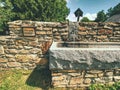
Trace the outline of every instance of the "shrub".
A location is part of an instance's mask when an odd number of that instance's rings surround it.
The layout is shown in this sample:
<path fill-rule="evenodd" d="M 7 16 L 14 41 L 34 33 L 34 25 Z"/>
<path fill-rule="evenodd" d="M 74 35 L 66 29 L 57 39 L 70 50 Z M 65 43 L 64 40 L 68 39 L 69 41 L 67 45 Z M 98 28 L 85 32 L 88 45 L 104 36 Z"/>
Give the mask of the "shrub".
<path fill-rule="evenodd" d="M 90 85 L 89 89 L 92 90 L 120 90 L 120 82 L 116 82 L 116 83 L 112 85 L 108 84 L 94 84 Z"/>

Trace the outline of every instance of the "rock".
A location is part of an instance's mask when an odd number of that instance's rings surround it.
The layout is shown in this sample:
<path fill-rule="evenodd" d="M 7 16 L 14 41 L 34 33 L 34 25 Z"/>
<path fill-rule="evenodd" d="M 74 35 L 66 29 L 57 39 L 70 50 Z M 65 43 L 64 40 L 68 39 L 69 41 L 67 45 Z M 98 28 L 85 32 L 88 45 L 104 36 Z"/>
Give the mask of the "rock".
<path fill-rule="evenodd" d="M 24 46 L 24 49 L 29 50 L 33 48 L 33 47 L 28 46 Z"/>
<path fill-rule="evenodd" d="M 30 52 L 31 54 L 35 54 L 42 53 L 41 49 L 39 48 L 40 49 L 36 48 L 34 48 L 30 50 Z"/>
<path fill-rule="evenodd" d="M 16 61 L 21 62 L 27 62 L 32 61 L 37 59 L 37 56 L 35 55 L 30 55 L 32 54 L 28 55 L 26 55 L 22 54 L 24 55 L 18 54 L 16 55 L 15 56 Z"/>
<path fill-rule="evenodd" d="M 32 46 L 37 46 L 38 44 L 38 42 L 34 41 L 29 41 L 29 45 Z"/>
<path fill-rule="evenodd" d="M 52 35 L 52 31 L 47 31 L 46 34 L 48 35 Z"/>
<path fill-rule="evenodd" d="M 16 62 L 9 62 L 7 63 L 8 67 L 13 68 L 20 67 L 22 65 L 20 63 Z"/>
<path fill-rule="evenodd" d="M 39 35 L 46 35 L 46 31 L 36 31 L 36 34 Z"/>
<path fill-rule="evenodd" d="M 100 29 L 102 30 L 98 30 L 98 34 L 103 35 L 107 35 L 112 34 L 112 30 Z"/>
<path fill-rule="evenodd" d="M 117 15 L 114 15 L 107 19 L 105 22 L 120 22 L 120 14 L 115 14 Z"/>
<path fill-rule="evenodd" d="M 19 52 L 15 49 L 8 49 L 4 51 L 8 54 L 17 54 Z"/>
<path fill-rule="evenodd" d="M 4 50 L 3 46 L 0 45 L 0 54 L 4 54 Z"/>
<path fill-rule="evenodd" d="M 85 77 L 90 78 L 97 77 L 97 74 L 85 74 Z"/>
<path fill-rule="evenodd" d="M 49 27 L 50 28 L 43 28 L 43 30 L 47 31 L 51 31 L 53 29 Z"/>
<path fill-rule="evenodd" d="M 106 76 L 113 76 L 113 71 L 112 70 L 110 71 L 105 73 Z"/>
<path fill-rule="evenodd" d="M 6 45 L 6 41 L 4 40 L 0 40 L 0 44 L 2 45 Z"/>
<path fill-rule="evenodd" d="M 18 54 L 28 54 L 30 52 L 27 50 L 23 50 L 25 49 L 17 51 L 20 53 Z"/>
<path fill-rule="evenodd" d="M 104 84 L 105 84 L 105 80 L 103 80 L 99 78 L 95 78 L 94 82 L 95 80 L 95 83 Z"/>
<path fill-rule="evenodd" d="M 3 67 L 3 70 L 6 70 L 4 69 L 8 67 L 6 63 L 0 63 L 0 71 Z"/>
<path fill-rule="evenodd" d="M 90 84 L 91 83 L 91 79 L 90 78 L 86 78 L 84 81 L 84 84 Z"/>
<path fill-rule="evenodd" d="M 68 77 L 66 75 L 62 75 L 60 76 L 56 76 L 51 79 L 54 81 L 61 81 L 66 79 Z"/>
<path fill-rule="evenodd" d="M 14 58 L 14 55 L 6 54 L 5 56 L 8 58 Z"/>
<path fill-rule="evenodd" d="M 78 32 L 79 35 L 87 35 L 89 33 L 87 32 Z"/>
<path fill-rule="evenodd" d="M 35 29 L 37 30 L 43 30 L 42 26 L 40 26 Z"/>
<path fill-rule="evenodd" d="M 90 48 L 85 49 L 83 48 L 56 48 L 55 45 L 53 49 L 51 45 L 51 48 L 49 50 L 49 63 L 50 69 L 109 69 L 120 68 L 120 50 L 119 48 L 115 49 L 114 48 L 112 49 L 102 48 L 101 49 L 95 48 L 90 49 Z"/>
<path fill-rule="evenodd" d="M 106 25 L 104 27 L 105 29 L 109 29 L 112 30 L 113 28 Z"/>
<path fill-rule="evenodd" d="M 120 31 L 120 27 L 115 27 L 114 30 L 116 31 Z"/>
<path fill-rule="evenodd" d="M 112 76 L 110 77 L 102 77 L 100 78 L 106 82 L 112 82 L 113 81 L 113 77 Z"/>
<path fill-rule="evenodd" d="M 120 81 L 120 76 L 114 76 L 114 81 L 116 82 Z"/>
<path fill-rule="evenodd" d="M 116 35 L 120 35 L 120 31 L 114 31 L 115 36 Z"/>
<path fill-rule="evenodd" d="M 68 73 L 68 75 L 73 77 L 77 76 L 81 77 L 79 76 L 84 77 L 80 74 L 82 73 L 77 72 L 79 73 Z"/>
<path fill-rule="evenodd" d="M 4 63 L 8 62 L 8 60 L 3 58 L 0 58 L 0 63 Z"/>
<path fill-rule="evenodd" d="M 9 62 L 13 62 L 17 61 L 13 58 L 8 59 Z"/>
<path fill-rule="evenodd" d="M 86 31 L 87 29 L 85 27 L 81 27 L 81 25 L 78 30 L 82 31 Z"/>
<path fill-rule="evenodd" d="M 59 76 L 63 75 L 61 74 L 63 73 L 52 73 L 52 77 Z"/>
<path fill-rule="evenodd" d="M 71 77 L 70 84 L 70 85 L 74 85 L 81 84 L 83 83 L 84 79 L 80 77 L 73 77 L 72 79 Z"/>
<path fill-rule="evenodd" d="M 107 39 L 107 36 L 105 35 L 100 35 L 102 36 L 97 36 L 98 39 L 103 39 L 101 40 L 106 39 Z"/>

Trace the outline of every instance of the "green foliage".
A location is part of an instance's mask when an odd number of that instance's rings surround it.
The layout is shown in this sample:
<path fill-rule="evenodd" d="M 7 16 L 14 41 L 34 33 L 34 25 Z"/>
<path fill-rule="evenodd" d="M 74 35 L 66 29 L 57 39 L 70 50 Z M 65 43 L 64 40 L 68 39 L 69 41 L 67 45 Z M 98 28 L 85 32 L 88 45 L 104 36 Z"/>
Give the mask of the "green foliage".
<path fill-rule="evenodd" d="M 90 21 L 87 17 L 83 17 L 81 20 L 81 22 L 90 22 Z"/>
<path fill-rule="evenodd" d="M 69 13 L 69 10 L 66 5 L 67 4 L 65 0 L 28 0 L 30 1 L 26 0 L 11 0 L 11 2 L 13 6 L 13 10 L 11 10 L 15 13 L 15 17 L 12 18 L 12 20 L 16 20 L 20 19 L 24 20 L 28 19 L 26 20 L 32 20 L 47 21 L 64 21 Z"/>
<path fill-rule="evenodd" d="M 7 10 L 3 8 L 0 8 L 0 28 L 1 30 L 5 29 L 6 25 L 7 27 L 7 22 L 10 21 L 10 18 L 12 15 L 10 11 L 11 10 Z"/>
<path fill-rule="evenodd" d="M 110 17 L 117 14 L 120 14 L 120 3 L 118 4 L 114 7 L 113 8 L 109 8 L 107 13 L 108 17 Z"/>
<path fill-rule="evenodd" d="M 0 0 L 1 5 L 0 6 L 0 31 L 3 31 L 5 28 L 6 30 L 7 22 L 11 20 L 11 16 L 12 18 L 14 14 L 12 13 L 11 12 L 12 5 L 11 4 L 9 1 L 10 0 L 4 0 L 6 1 L 2 0 Z M 3 1 L 5 2 L 3 4 Z"/>
<path fill-rule="evenodd" d="M 97 13 L 97 18 L 94 20 L 97 22 L 104 22 L 107 18 L 106 13 L 105 15 L 104 10 L 102 10 Z"/>
<path fill-rule="evenodd" d="M 18 19 L 25 20 L 29 20 L 46 21 L 65 21 L 67 16 L 68 15 L 70 11 L 67 7 L 66 5 L 66 3 L 67 5 L 66 0 L 0 0 L 0 31 L 5 30 L 7 25 L 6 23 L 9 21 L 14 20 L 20 20 Z"/>
<path fill-rule="evenodd" d="M 9 73 L 9 76 L 8 74 L 5 76 L 8 76 L 3 79 L 4 83 L 3 81 L 0 87 L 0 90 L 7 90 L 7 89 L 11 90 L 15 90 L 15 88 L 19 87 L 15 85 L 18 83 L 17 81 L 21 78 L 21 73 L 16 71 L 13 71 L 14 74 Z M 11 86 L 14 84 L 14 86 L 12 88 Z M 14 82 L 11 82 L 12 79 Z M 16 84 L 14 83 L 15 81 L 16 83 Z M 7 78 L 7 79 L 6 80 L 6 78 Z"/>
<path fill-rule="evenodd" d="M 109 18 L 110 17 L 117 14 L 120 14 L 120 3 L 118 4 L 114 7 L 112 9 L 112 7 L 108 9 L 107 13 L 104 13 L 104 10 L 99 11 L 97 14 L 97 18 L 94 20 L 97 22 L 103 22 Z"/>
<path fill-rule="evenodd" d="M 116 82 L 116 83 L 112 85 L 106 84 L 102 85 L 104 84 L 93 84 L 88 88 L 91 90 L 120 90 L 120 82 Z"/>

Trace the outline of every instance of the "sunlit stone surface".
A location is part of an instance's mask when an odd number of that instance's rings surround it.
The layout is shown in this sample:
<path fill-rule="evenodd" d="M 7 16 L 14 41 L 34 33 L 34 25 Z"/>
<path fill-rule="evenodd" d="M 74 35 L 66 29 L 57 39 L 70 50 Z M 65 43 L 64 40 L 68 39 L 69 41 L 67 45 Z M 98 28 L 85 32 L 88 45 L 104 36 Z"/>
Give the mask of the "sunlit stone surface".
<path fill-rule="evenodd" d="M 72 48 L 68 47 L 68 48 L 57 47 L 56 43 L 53 43 L 53 44 L 50 49 L 49 53 L 50 67 L 52 69 L 109 69 L 120 68 L 120 48 L 119 46 L 115 48 L 112 47 L 112 48 L 109 47 L 108 49 L 107 47 L 105 48 L 100 47 L 96 48 L 98 47 L 88 48 Z"/>

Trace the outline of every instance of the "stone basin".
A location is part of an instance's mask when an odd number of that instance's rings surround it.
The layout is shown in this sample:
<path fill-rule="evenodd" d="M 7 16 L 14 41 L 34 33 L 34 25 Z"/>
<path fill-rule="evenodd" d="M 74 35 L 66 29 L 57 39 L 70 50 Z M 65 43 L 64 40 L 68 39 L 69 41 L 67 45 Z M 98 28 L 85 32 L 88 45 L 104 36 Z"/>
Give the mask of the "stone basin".
<path fill-rule="evenodd" d="M 61 42 L 57 43 L 56 41 L 56 47 L 59 48 L 120 48 L 120 43 L 116 42 Z"/>
<path fill-rule="evenodd" d="M 53 42 L 52 45 L 49 50 L 49 65 L 50 69 L 64 69 L 68 70 L 73 69 L 77 70 L 78 69 L 115 69 L 120 68 L 120 43 L 118 42 L 86 42 Z"/>

